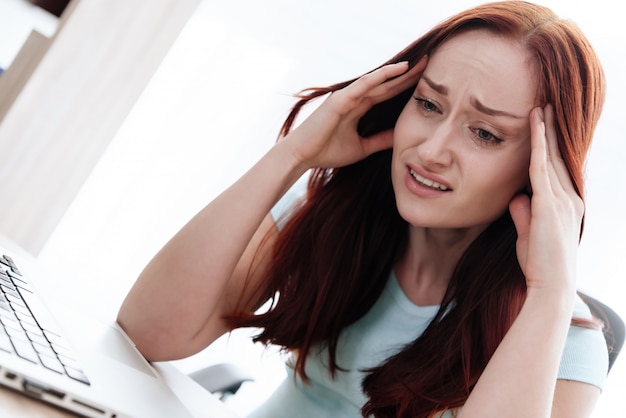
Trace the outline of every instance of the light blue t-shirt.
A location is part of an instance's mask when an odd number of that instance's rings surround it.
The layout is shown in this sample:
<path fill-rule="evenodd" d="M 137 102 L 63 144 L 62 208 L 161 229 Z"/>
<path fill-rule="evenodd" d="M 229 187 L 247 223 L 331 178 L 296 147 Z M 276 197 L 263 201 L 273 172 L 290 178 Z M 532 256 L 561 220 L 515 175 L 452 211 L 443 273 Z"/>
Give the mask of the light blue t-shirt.
<path fill-rule="evenodd" d="M 325 348 L 313 349 L 306 363 L 306 371 L 311 383 L 305 384 L 298 378 L 294 379 L 292 368 L 287 364 L 288 376 L 270 398 L 248 417 L 255 418 L 278 418 L 282 417 L 317 418 L 331 417 L 336 418 L 361 418 L 360 409 L 367 400 L 361 389 L 361 382 L 365 374 L 363 370 L 379 365 L 392 355 L 398 352 L 407 344 L 419 337 L 438 311 L 439 306 L 417 306 L 409 299 L 401 288 L 393 272 L 381 295 L 369 312 L 356 322 L 343 330 L 339 337 L 336 355 L 337 364 L 345 371 L 338 370 L 334 378 L 330 374 L 328 367 L 328 353 Z M 559 379 L 574 380 L 592 384 L 602 389 L 608 371 L 608 354 L 604 337 L 599 330 L 570 326 L 558 374 Z M 581 299 L 577 298 L 574 309 L 574 316 L 582 318 L 592 318 L 589 309 Z M 278 219 L 276 212 L 285 210 L 287 206 L 282 201 L 273 212 L 274 219 Z M 444 414 L 441 418 L 447 418 L 452 414 Z M 294 199 L 293 195 L 286 199 Z"/>

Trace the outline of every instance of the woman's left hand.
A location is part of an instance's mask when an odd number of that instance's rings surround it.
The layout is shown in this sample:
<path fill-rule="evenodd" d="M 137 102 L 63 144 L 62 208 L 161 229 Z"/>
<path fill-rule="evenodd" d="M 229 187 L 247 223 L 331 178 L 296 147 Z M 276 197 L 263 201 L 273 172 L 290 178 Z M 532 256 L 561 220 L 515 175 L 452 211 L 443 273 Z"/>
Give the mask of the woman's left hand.
<path fill-rule="evenodd" d="M 576 289 L 575 273 L 577 252 L 584 209 L 584 204 L 574 187 L 558 146 L 552 107 L 548 105 L 544 108 L 534 108 L 530 115 L 531 133 L 531 158 L 529 172 L 532 191 L 532 198 L 525 195 L 518 195 L 509 203 L 509 209 L 518 234 L 517 247 L 517 255 L 522 270 L 526 278 L 528 291 L 545 290 L 574 293 Z"/>

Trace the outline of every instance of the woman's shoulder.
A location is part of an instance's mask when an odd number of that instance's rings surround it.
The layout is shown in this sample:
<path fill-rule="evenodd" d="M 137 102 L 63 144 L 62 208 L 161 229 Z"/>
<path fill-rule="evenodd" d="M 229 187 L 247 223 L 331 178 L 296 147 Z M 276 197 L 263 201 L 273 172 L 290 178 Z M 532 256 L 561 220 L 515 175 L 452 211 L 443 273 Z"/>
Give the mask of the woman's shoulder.
<path fill-rule="evenodd" d="M 608 351 L 602 330 L 571 324 L 569 330 L 566 342 L 561 359 L 558 378 L 568 380 L 575 380 L 594 385 L 602 389 L 605 382 L 608 370 Z M 584 319 L 592 319 L 592 315 L 589 308 L 581 298 L 577 295 L 573 312 L 573 317 Z"/>
<path fill-rule="evenodd" d="M 297 206 L 294 206 L 298 203 L 301 202 L 306 193 L 307 181 L 306 177 L 302 177 L 290 188 L 272 208 L 270 213 L 279 230 L 281 230 L 289 216 Z"/>

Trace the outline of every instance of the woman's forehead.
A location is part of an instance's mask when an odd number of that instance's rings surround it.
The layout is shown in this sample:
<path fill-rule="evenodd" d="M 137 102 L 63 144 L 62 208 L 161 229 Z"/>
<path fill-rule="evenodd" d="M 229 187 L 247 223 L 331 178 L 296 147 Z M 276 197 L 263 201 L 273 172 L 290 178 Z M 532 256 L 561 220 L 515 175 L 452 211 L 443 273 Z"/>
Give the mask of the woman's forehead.
<path fill-rule="evenodd" d="M 423 76 L 452 92 L 456 89 L 465 89 L 474 96 L 488 101 L 495 105 L 528 109 L 535 106 L 538 86 L 534 61 L 529 51 L 518 43 L 512 40 L 486 30 L 474 30 L 457 35 L 440 45 L 431 55 Z"/>

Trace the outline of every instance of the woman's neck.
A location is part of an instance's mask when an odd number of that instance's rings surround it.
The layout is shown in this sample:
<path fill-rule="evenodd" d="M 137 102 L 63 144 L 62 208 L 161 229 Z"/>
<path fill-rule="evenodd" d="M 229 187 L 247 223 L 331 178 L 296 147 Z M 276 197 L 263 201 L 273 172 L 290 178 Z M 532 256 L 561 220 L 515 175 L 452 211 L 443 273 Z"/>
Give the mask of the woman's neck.
<path fill-rule="evenodd" d="M 479 235 L 482 230 L 470 229 L 461 229 L 447 230 L 416 227 L 410 226 L 408 246 L 404 254 L 396 264 L 395 271 L 400 286 L 412 302 L 419 306 L 437 305 L 441 303 L 454 269 L 463 253 L 474 239 Z"/>

